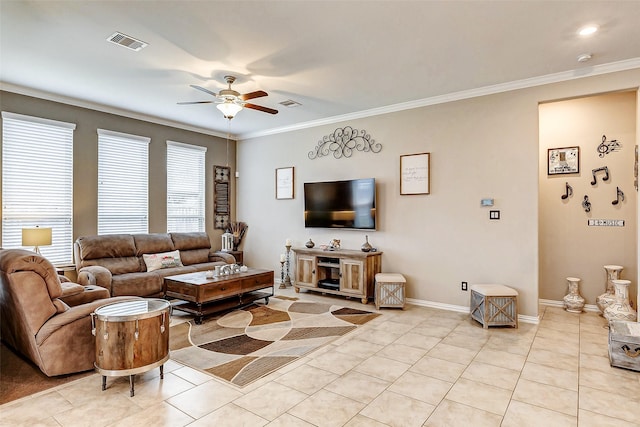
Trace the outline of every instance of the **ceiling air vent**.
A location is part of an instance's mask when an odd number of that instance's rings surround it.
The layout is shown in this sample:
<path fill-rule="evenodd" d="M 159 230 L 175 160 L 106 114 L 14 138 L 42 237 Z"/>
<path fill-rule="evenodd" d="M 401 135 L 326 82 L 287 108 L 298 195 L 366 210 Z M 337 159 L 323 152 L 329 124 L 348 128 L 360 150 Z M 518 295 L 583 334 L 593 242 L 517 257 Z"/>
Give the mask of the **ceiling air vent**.
<path fill-rule="evenodd" d="M 279 104 L 284 106 L 287 107 L 291 108 L 303 105 L 295 101 L 289 99 L 281 102 Z"/>
<path fill-rule="evenodd" d="M 107 41 L 124 47 L 135 51 L 139 51 L 148 45 L 148 43 L 136 39 L 119 32 L 116 32 L 107 38 Z"/>

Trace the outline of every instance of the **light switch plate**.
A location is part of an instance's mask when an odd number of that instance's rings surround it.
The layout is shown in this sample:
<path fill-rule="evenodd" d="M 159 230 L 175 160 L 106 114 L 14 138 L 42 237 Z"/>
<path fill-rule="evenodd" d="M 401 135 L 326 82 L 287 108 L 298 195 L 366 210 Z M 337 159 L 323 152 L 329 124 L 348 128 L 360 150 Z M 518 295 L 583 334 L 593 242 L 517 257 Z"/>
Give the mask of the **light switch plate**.
<path fill-rule="evenodd" d="M 498 210 L 491 210 L 490 213 L 489 218 L 492 220 L 499 220 L 500 218 L 500 211 Z"/>

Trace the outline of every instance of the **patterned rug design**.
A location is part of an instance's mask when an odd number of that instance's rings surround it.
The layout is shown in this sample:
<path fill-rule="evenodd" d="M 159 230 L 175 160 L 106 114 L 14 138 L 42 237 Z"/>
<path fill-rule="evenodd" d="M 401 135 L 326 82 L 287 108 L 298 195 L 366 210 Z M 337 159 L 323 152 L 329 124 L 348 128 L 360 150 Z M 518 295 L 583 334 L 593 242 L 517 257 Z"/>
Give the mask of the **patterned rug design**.
<path fill-rule="evenodd" d="M 328 304 L 295 301 L 295 299 L 272 297 L 268 305 L 255 304 L 242 309 L 232 311 L 220 317 L 206 318 L 200 326 L 190 321 L 171 326 L 170 340 L 171 358 L 178 362 L 203 371 L 240 387 L 245 386 L 258 379 L 356 329 L 379 315 L 371 312 Z"/>

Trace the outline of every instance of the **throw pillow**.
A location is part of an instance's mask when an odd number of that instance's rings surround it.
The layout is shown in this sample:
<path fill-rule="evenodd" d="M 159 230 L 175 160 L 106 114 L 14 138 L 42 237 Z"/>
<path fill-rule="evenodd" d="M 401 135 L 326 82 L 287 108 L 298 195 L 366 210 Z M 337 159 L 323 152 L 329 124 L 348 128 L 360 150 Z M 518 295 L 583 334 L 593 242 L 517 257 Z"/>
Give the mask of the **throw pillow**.
<path fill-rule="evenodd" d="M 151 254 L 143 254 L 143 259 L 146 265 L 148 272 L 164 268 L 178 267 L 182 267 L 183 265 L 181 261 L 180 256 L 179 250 L 175 250 L 175 251 L 163 253 Z"/>

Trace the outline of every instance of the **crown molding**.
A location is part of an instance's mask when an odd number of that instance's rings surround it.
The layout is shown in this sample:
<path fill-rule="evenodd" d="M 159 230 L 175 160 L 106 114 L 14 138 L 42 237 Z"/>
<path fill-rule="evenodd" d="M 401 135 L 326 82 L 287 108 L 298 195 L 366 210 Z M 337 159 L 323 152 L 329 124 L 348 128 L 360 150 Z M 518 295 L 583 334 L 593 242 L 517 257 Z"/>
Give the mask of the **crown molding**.
<path fill-rule="evenodd" d="M 4 82 L 0 82 L 0 90 L 33 97 L 74 106 L 122 116 L 129 118 L 185 130 L 227 139 L 227 133 L 216 132 L 210 129 L 189 125 L 180 122 L 174 121 L 119 108 L 77 99 L 61 95 Z M 236 139 L 235 135 L 230 134 L 229 137 Z"/>
<path fill-rule="evenodd" d="M 346 121 L 418 108 L 478 97 L 561 82 L 634 69 L 640 68 L 640 57 L 604 64 L 531 78 L 493 85 L 436 96 L 377 108 L 300 123 L 293 125 L 238 135 L 238 139 L 248 139 L 288 132 Z"/>

